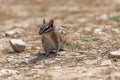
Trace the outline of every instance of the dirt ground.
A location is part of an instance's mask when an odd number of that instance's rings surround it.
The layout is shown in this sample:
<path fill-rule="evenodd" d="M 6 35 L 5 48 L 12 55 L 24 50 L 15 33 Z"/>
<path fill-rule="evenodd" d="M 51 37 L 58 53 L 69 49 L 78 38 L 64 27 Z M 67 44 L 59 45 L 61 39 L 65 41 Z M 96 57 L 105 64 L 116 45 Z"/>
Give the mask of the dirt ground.
<path fill-rule="evenodd" d="M 120 80 L 120 58 L 113 58 L 109 57 L 110 52 L 120 50 L 120 0 L 0 0 L 0 80 Z M 67 43 L 66 48 L 65 46 L 66 51 L 59 52 L 57 56 L 53 54 L 46 56 L 42 53 L 44 52 L 41 43 L 40 36 L 38 33 L 39 28 L 36 26 L 41 24 L 43 19 L 46 19 L 46 21 L 53 19 L 57 27 L 63 26 L 62 27 L 67 33 Z M 9 39 L 23 39 L 26 43 L 26 48 L 24 52 L 18 53 L 13 51 L 9 43 Z M 20 33 L 12 35 L 3 35 L 8 31 L 13 30 L 17 29 L 21 31 Z"/>

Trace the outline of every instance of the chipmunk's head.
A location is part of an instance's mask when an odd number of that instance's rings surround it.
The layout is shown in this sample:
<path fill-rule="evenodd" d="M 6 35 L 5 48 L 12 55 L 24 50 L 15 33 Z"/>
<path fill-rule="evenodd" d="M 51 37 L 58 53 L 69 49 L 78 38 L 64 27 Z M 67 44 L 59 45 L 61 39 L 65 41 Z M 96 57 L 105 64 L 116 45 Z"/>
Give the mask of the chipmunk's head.
<path fill-rule="evenodd" d="M 54 30 L 55 26 L 54 28 L 54 21 L 53 20 L 49 20 L 51 21 L 47 23 L 44 18 L 43 21 L 43 22 L 41 26 L 40 25 L 39 33 L 40 35 L 48 33 Z"/>

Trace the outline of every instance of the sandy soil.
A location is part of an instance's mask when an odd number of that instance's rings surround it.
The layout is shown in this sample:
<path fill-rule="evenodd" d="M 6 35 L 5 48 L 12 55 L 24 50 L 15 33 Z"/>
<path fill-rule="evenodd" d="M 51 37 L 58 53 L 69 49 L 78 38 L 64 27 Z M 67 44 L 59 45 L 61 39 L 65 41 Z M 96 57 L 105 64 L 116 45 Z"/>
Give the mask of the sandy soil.
<path fill-rule="evenodd" d="M 120 50 L 120 0 L 0 0 L 0 80 L 120 80 L 120 58 L 110 58 L 109 56 L 110 52 Z M 41 24 L 43 19 L 45 19 L 48 21 L 53 18 L 57 27 L 62 26 L 67 33 L 67 43 L 66 48 L 65 46 L 66 51 L 58 52 L 61 54 L 57 56 L 53 55 L 45 56 L 43 53 L 43 49 L 41 45 L 40 35 L 38 33 L 39 28 L 36 26 Z M 9 43 L 9 39 L 23 39 L 26 43 L 26 48 L 24 52 L 18 53 L 13 51 Z M 2 35 L 8 31 L 15 29 L 22 30 L 22 33 L 6 36 Z"/>

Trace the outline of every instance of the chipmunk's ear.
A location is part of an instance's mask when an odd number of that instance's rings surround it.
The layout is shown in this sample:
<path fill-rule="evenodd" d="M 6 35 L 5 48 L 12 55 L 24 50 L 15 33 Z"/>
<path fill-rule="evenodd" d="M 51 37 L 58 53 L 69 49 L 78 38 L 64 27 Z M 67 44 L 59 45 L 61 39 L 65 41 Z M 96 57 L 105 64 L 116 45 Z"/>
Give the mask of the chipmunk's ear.
<path fill-rule="evenodd" d="M 54 24 L 54 20 L 50 20 L 49 25 L 53 25 Z"/>
<path fill-rule="evenodd" d="M 43 20 L 43 24 L 47 23 L 46 22 L 44 18 Z"/>

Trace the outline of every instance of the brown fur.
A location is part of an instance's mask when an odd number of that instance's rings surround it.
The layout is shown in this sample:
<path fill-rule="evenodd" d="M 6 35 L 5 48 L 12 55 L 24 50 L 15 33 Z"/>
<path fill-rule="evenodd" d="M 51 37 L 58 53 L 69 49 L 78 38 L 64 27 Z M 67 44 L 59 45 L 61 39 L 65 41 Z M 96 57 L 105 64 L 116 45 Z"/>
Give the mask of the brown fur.
<path fill-rule="evenodd" d="M 44 32 L 44 30 L 42 33 L 42 29 L 40 29 L 39 34 L 40 32 L 42 44 L 44 49 L 46 53 L 53 52 L 55 51 L 56 53 L 61 49 L 63 49 L 66 42 L 66 38 L 65 35 L 57 31 L 53 25 L 54 21 L 52 20 L 48 23 L 50 24 L 44 25 L 42 27 L 42 28 L 46 28 L 50 29 L 49 28 L 52 28 L 50 32 L 49 29 L 48 32 Z M 47 24 L 46 23 L 45 20 L 44 19 L 43 24 Z M 47 28 L 49 27 L 48 26 L 48 25 L 52 27 Z"/>
<path fill-rule="evenodd" d="M 51 38 L 55 43 L 56 48 L 59 49 L 59 44 L 60 40 L 59 42 L 59 37 L 56 33 L 55 31 L 56 30 L 52 31 L 51 36 Z"/>

